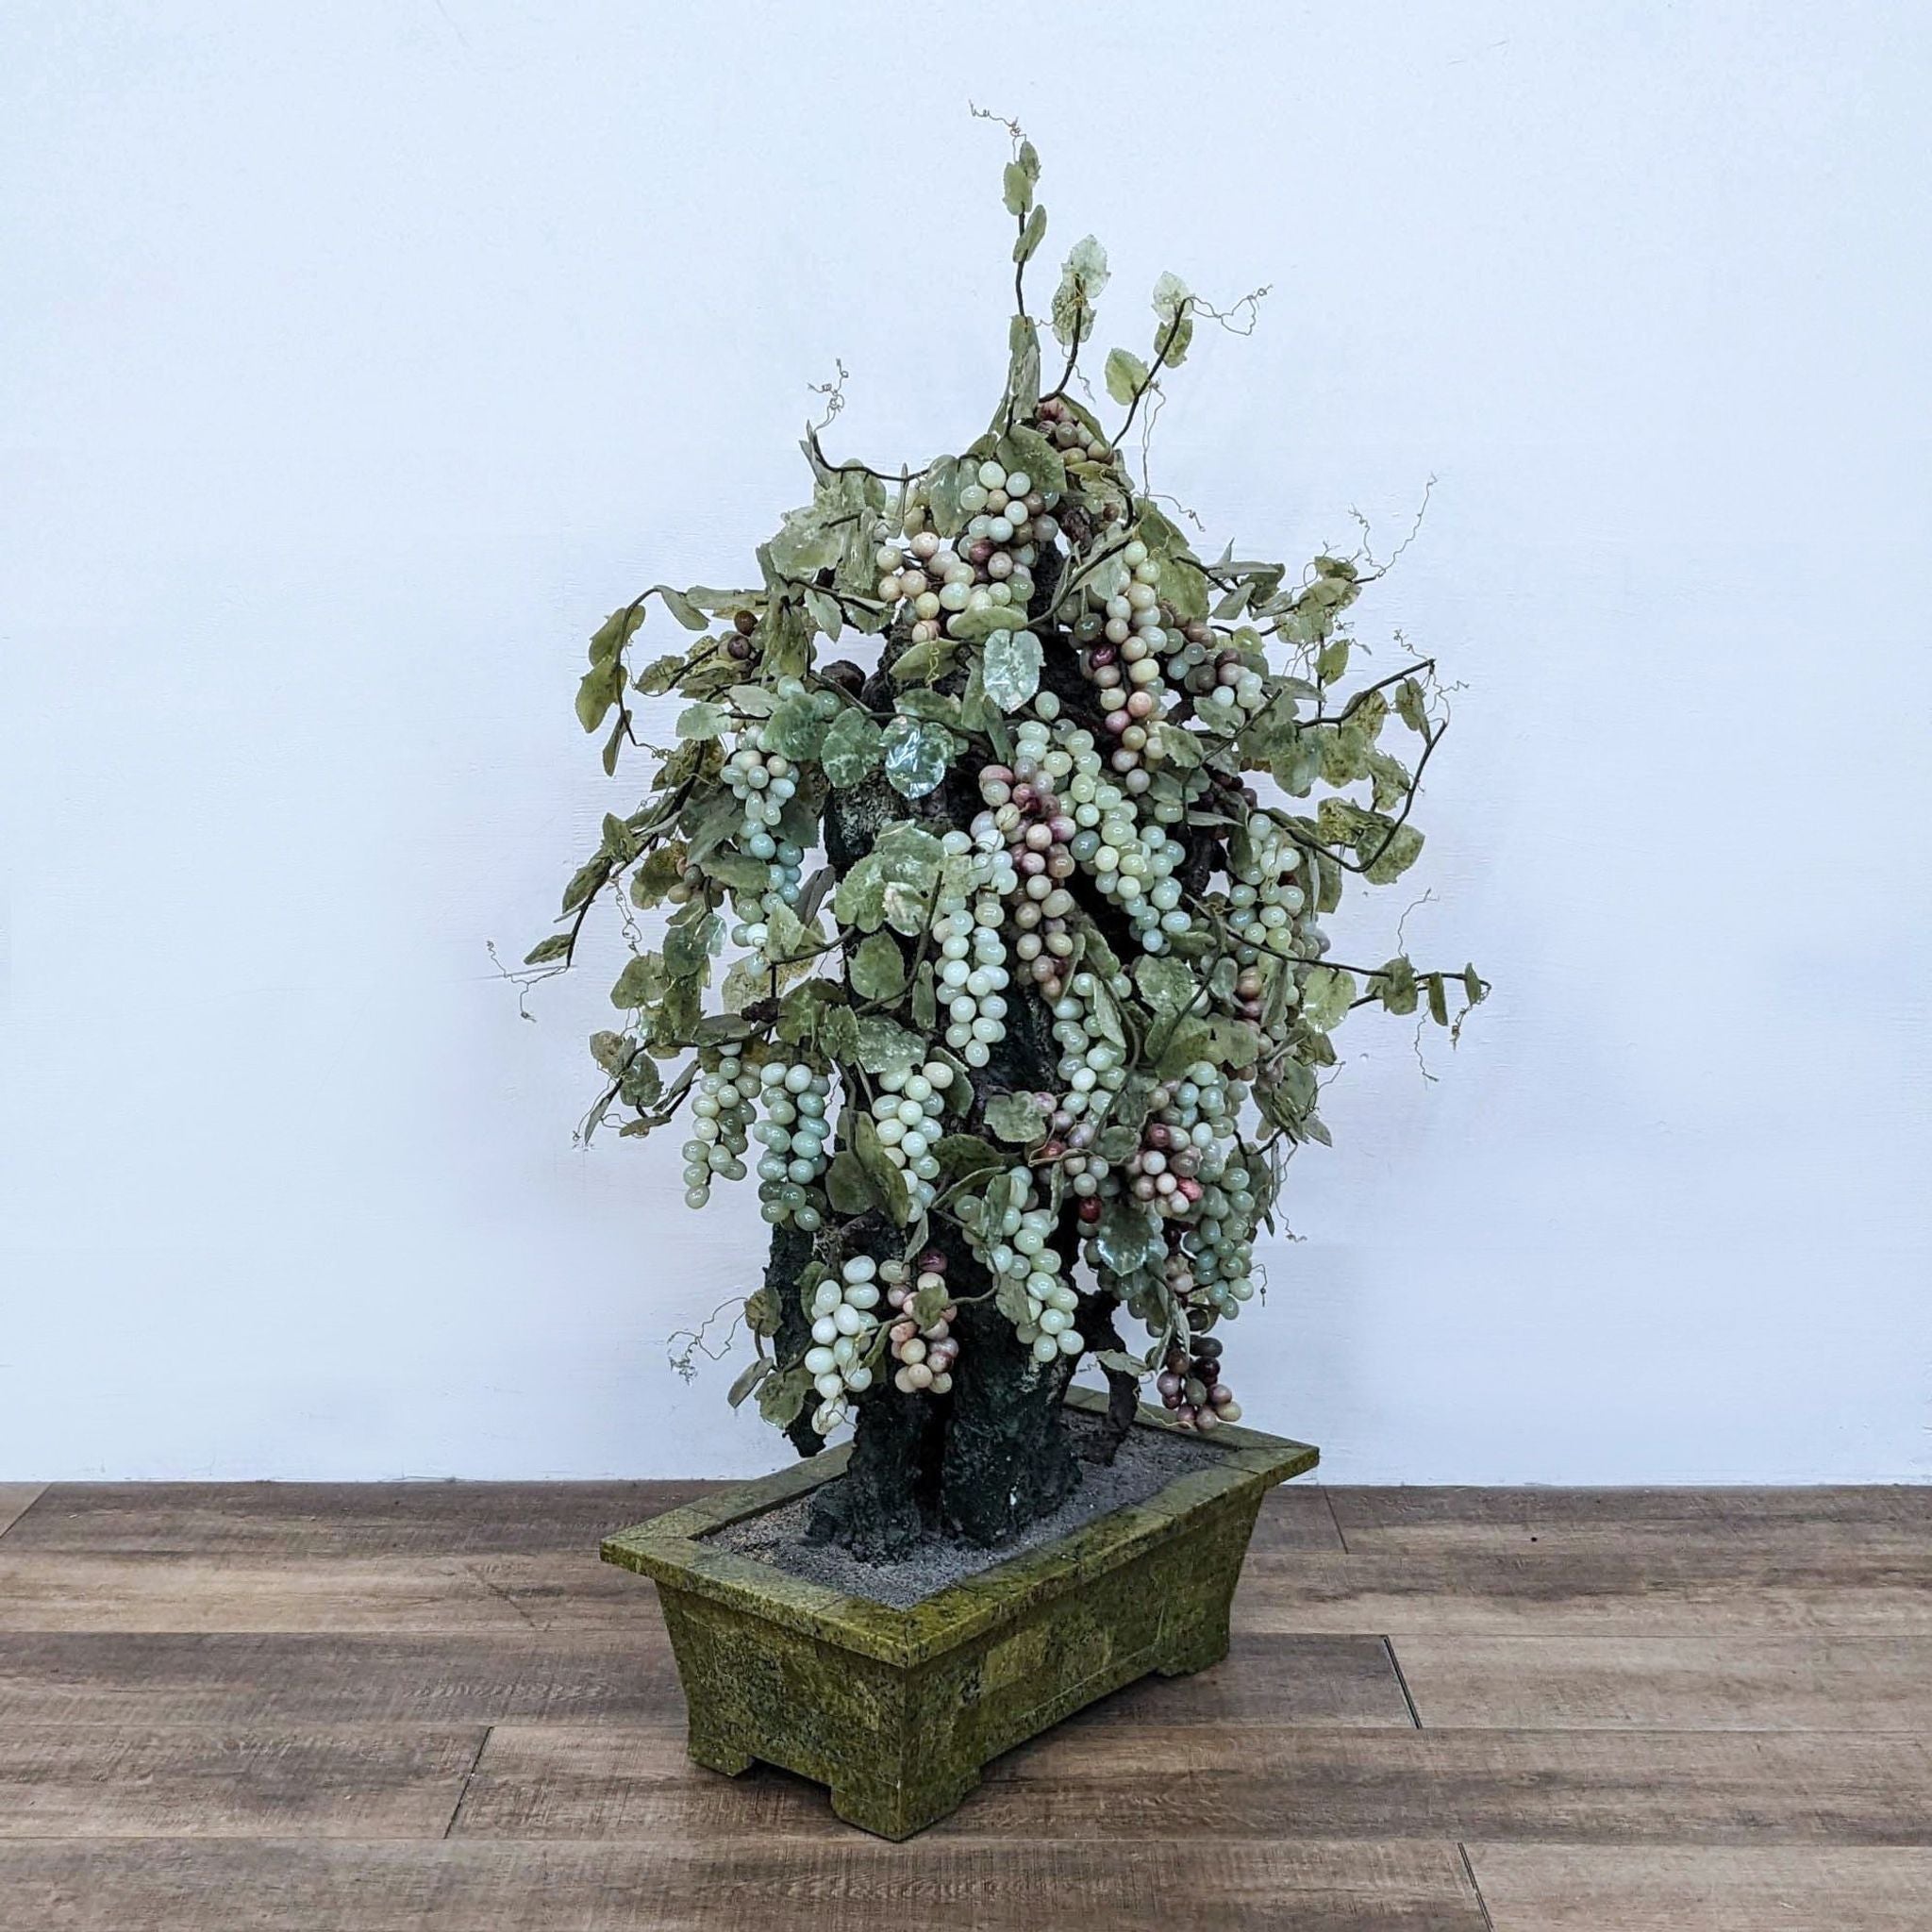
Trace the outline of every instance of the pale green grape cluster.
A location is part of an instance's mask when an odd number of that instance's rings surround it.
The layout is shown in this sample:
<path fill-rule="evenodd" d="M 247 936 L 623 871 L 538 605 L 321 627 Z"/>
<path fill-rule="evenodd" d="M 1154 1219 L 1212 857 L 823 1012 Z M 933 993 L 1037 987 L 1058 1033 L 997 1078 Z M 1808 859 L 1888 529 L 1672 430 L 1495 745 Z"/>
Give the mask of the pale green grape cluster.
<path fill-rule="evenodd" d="M 737 1054 L 726 1054 L 708 1066 L 698 1080 L 691 1104 L 691 1138 L 683 1146 L 686 1205 L 697 1209 L 708 1204 L 714 1175 L 721 1174 L 729 1179 L 742 1178 L 747 1170 L 743 1158 L 752 1119 L 752 1103 L 758 1082 Z"/>
<path fill-rule="evenodd" d="M 977 848 L 971 834 L 956 829 L 946 834 L 941 844 L 949 860 L 965 862 L 963 882 L 956 889 L 942 890 L 936 904 L 932 936 L 939 942 L 938 994 L 946 1018 L 945 1041 L 971 1068 L 986 1066 L 992 1047 L 1005 1037 L 1010 974 L 1002 929 L 1007 915 L 1003 900 L 1017 888 L 1017 875 L 1004 848 Z"/>
<path fill-rule="evenodd" d="M 815 1433 L 827 1437 L 849 1418 L 849 1396 L 861 1393 L 873 1384 L 873 1371 L 865 1361 L 880 1321 L 874 1311 L 880 1297 L 878 1262 L 863 1254 L 844 1260 L 840 1275 L 820 1281 L 811 1303 L 811 1343 L 803 1361 L 820 1401 L 810 1419 Z"/>
<path fill-rule="evenodd" d="M 827 1104 L 830 1089 L 829 1076 L 806 1063 L 772 1060 L 760 1070 L 759 1084 L 765 1118 L 753 1131 L 766 1151 L 758 1162 L 761 1218 L 774 1224 L 791 1224 L 805 1232 L 816 1232 L 824 1224 L 824 1200 L 817 1187 L 829 1162 Z"/>
<path fill-rule="evenodd" d="M 935 1060 L 916 1070 L 889 1072 L 879 1076 L 880 1092 L 871 1105 L 877 1135 L 887 1159 L 905 1171 L 912 1195 L 922 1208 L 932 1205 L 941 1169 L 933 1150 L 941 1137 L 946 1091 L 957 1076 L 944 1061 Z"/>
<path fill-rule="evenodd" d="M 1055 1216 L 1042 1203 L 1028 1170 L 1021 1166 L 995 1182 L 986 1197 L 971 1197 L 960 1203 L 959 1217 L 971 1235 L 977 1255 L 996 1281 L 1008 1280 L 1017 1285 L 1024 1298 L 1025 1319 L 1014 1322 L 1019 1339 L 1029 1346 L 1036 1360 L 1043 1364 L 1062 1354 L 1076 1357 L 1085 1351 L 1085 1340 L 1073 1324 L 1078 1296 L 1062 1273 L 1061 1257 L 1052 1243 Z"/>

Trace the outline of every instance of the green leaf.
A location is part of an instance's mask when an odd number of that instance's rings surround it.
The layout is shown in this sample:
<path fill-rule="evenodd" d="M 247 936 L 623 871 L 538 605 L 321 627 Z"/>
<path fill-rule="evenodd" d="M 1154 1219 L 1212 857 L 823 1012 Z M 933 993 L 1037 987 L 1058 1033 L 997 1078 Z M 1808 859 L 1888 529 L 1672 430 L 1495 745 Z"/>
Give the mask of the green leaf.
<path fill-rule="evenodd" d="M 825 721 L 820 716 L 810 696 L 803 694 L 781 700 L 760 730 L 764 748 L 797 762 L 819 758 L 826 734 Z"/>
<path fill-rule="evenodd" d="M 570 951 L 571 940 L 568 934 L 559 933 L 549 936 L 541 941 L 525 958 L 524 964 L 532 966 L 544 964 L 565 958 Z"/>
<path fill-rule="evenodd" d="M 985 1120 L 988 1130 L 1003 1140 L 1017 1144 L 1028 1146 L 1044 1141 L 1047 1132 L 1046 1122 L 1033 1094 L 1013 1092 L 993 1095 L 985 1106 Z"/>
<path fill-rule="evenodd" d="M 802 1364 L 766 1378 L 758 1391 L 758 1410 L 763 1421 L 781 1428 L 789 1426 L 803 1411 L 812 1389 L 811 1379 Z"/>
<path fill-rule="evenodd" d="M 1030 630 L 995 629 L 986 641 L 982 675 L 985 695 L 1004 712 L 1009 714 L 1037 694 L 1044 658 L 1040 639 Z"/>
<path fill-rule="evenodd" d="M 624 689 L 624 673 L 621 661 L 615 659 L 595 666 L 581 679 L 575 701 L 576 715 L 586 732 L 595 732 L 611 707 L 619 702 Z"/>
<path fill-rule="evenodd" d="M 1009 322 L 1009 366 L 1007 389 L 996 422 L 1003 425 L 1014 416 L 1032 414 L 1040 399 L 1041 352 L 1037 328 L 1029 316 L 1017 314 Z"/>
<path fill-rule="evenodd" d="M 1014 244 L 1013 258 L 1016 263 L 1023 264 L 1029 260 L 1037 251 L 1046 232 L 1047 214 L 1043 205 L 1035 205 L 1024 226 Z"/>
<path fill-rule="evenodd" d="M 1449 1023 L 1445 987 L 1442 974 L 1439 972 L 1429 974 L 1424 981 L 1430 1018 L 1437 1024 L 1446 1026 Z"/>
<path fill-rule="evenodd" d="M 727 1392 L 728 1405 L 735 1409 L 743 1403 L 766 1379 L 776 1372 L 774 1363 L 765 1357 L 758 1357 L 752 1362 L 736 1377 Z"/>
<path fill-rule="evenodd" d="M 675 731 L 680 739 L 704 741 L 719 738 L 728 722 L 725 714 L 718 706 L 706 702 L 699 702 L 687 707 L 676 721 Z"/>
<path fill-rule="evenodd" d="M 996 1282 L 994 1292 L 995 1307 L 1017 1328 L 1032 1322 L 1031 1304 L 1023 1280 L 1010 1274 L 1002 1274 Z"/>
<path fill-rule="evenodd" d="M 931 1150 L 948 1176 L 953 1179 L 1005 1169 L 1008 1158 L 984 1140 L 967 1134 L 951 1134 L 941 1138 Z"/>
<path fill-rule="evenodd" d="M 1104 1208 L 1099 1221 L 1093 1224 L 1092 1247 L 1099 1261 L 1122 1276 L 1138 1271 L 1156 1255 L 1160 1239 L 1150 1225 L 1143 1210 L 1130 1200 L 1111 1201 Z"/>
<path fill-rule="evenodd" d="M 1148 380 L 1149 371 L 1145 363 L 1126 350 L 1117 348 L 1109 352 L 1105 364 L 1105 382 L 1108 394 L 1115 402 L 1124 406 L 1130 405 L 1136 395 Z"/>
<path fill-rule="evenodd" d="M 634 688 L 642 695 L 658 695 L 667 692 L 675 686 L 685 668 L 687 660 L 682 655 L 668 655 L 656 659 L 640 672 L 634 681 Z"/>
<path fill-rule="evenodd" d="M 1427 736 L 1428 724 L 1424 694 L 1421 684 L 1413 677 L 1407 677 L 1397 686 L 1394 706 L 1395 712 L 1405 724 L 1419 735 Z"/>
<path fill-rule="evenodd" d="M 842 1215 L 856 1215 L 865 1212 L 873 1204 L 872 1191 L 858 1155 L 849 1148 L 840 1150 L 829 1164 L 825 1176 L 827 1195 L 834 1209 Z"/>
<path fill-rule="evenodd" d="M 899 943 L 884 932 L 874 932 L 858 945 L 851 958 L 846 977 L 854 992 L 865 1000 L 895 1000 L 907 985 L 906 962 Z"/>
<path fill-rule="evenodd" d="M 1380 999 L 1386 1010 L 1392 1014 L 1404 1016 L 1415 1013 L 1418 1002 L 1418 983 L 1412 964 L 1405 956 L 1398 955 L 1389 960 L 1370 981 L 1370 991 Z"/>
<path fill-rule="evenodd" d="M 967 520 L 958 506 L 958 492 L 973 477 L 973 465 L 965 459 L 947 457 L 936 459 L 925 474 L 924 491 L 932 529 L 942 537 L 958 536 Z"/>
<path fill-rule="evenodd" d="M 1193 1004 L 1201 988 L 1196 975 L 1182 962 L 1164 956 L 1142 956 L 1133 969 L 1135 980 L 1143 997 L 1158 1010 L 1173 1013 L 1184 1011 Z"/>
<path fill-rule="evenodd" d="M 826 731 L 817 755 L 828 781 L 836 788 L 844 791 L 859 784 L 878 767 L 883 748 L 883 733 L 874 721 L 859 708 L 844 709 Z"/>
<path fill-rule="evenodd" d="M 852 1145 L 874 1200 L 891 1222 L 903 1227 L 912 1217 L 910 1198 L 903 1172 L 889 1158 L 877 1133 L 876 1124 L 869 1113 L 854 1108 L 847 1113 L 853 1124 Z"/>
<path fill-rule="evenodd" d="M 836 889 L 833 903 L 834 915 L 841 926 L 868 933 L 878 927 L 884 919 L 885 880 L 883 868 L 874 855 L 868 855 L 854 864 Z"/>
<path fill-rule="evenodd" d="M 899 685 L 930 684 L 945 675 L 952 667 L 961 647 L 962 640 L 956 636 L 941 636 L 910 646 L 893 660 L 890 673 L 892 681 Z"/>
<path fill-rule="evenodd" d="M 612 988 L 610 996 L 612 1005 L 621 1009 L 641 1009 L 655 1005 L 662 996 L 668 979 L 663 959 L 654 952 L 633 957 L 625 965 Z"/>
<path fill-rule="evenodd" d="M 590 641 L 589 656 L 592 663 L 608 662 L 620 656 L 625 646 L 641 626 L 644 620 L 644 600 L 641 596 L 632 604 L 613 611 L 593 634 Z"/>
<path fill-rule="evenodd" d="M 1158 722 L 1154 724 L 1150 735 L 1160 749 L 1162 759 L 1168 764 L 1179 770 L 1191 770 L 1200 766 L 1205 757 L 1205 750 L 1198 737 L 1182 725 L 1166 722 Z"/>
<path fill-rule="evenodd" d="M 1301 1012 L 1307 1024 L 1324 1032 L 1331 1030 L 1348 1010 L 1357 993 L 1354 975 L 1344 970 L 1317 966 L 1310 969 L 1302 981 Z"/>
<path fill-rule="evenodd" d="M 889 783 L 908 800 L 928 794 L 940 785 L 956 753 L 956 741 L 944 727 L 927 721 L 896 716 L 885 731 L 883 740 L 884 766 Z"/>
<path fill-rule="evenodd" d="M 1317 662 L 1317 675 L 1324 684 L 1334 683 L 1345 675 L 1350 656 L 1351 647 L 1349 639 L 1342 636 L 1331 637 L 1321 650 Z"/>
<path fill-rule="evenodd" d="M 697 632 L 708 629 L 708 620 L 685 593 L 667 586 L 658 586 L 658 594 L 671 615 L 687 630 Z"/>
<path fill-rule="evenodd" d="M 1186 284 L 1171 272 L 1165 272 L 1157 281 L 1153 293 L 1153 306 L 1157 318 L 1156 346 L 1165 367 L 1178 367 L 1184 360 L 1192 338 L 1194 325 L 1191 312 L 1192 299 Z"/>
<path fill-rule="evenodd" d="M 1003 180 L 1003 200 L 1008 212 L 1018 218 L 1027 213 L 1033 203 L 1034 176 L 1016 159 L 1005 165 Z"/>
<path fill-rule="evenodd" d="M 755 1335 L 770 1338 L 775 1335 L 779 1326 L 780 1308 L 777 1296 L 770 1286 L 761 1286 L 747 1297 L 744 1307 L 746 1324 Z"/>
<path fill-rule="evenodd" d="M 1370 884 L 1391 883 L 1414 864 L 1424 846 L 1424 836 L 1413 826 L 1406 824 L 1391 830 L 1364 830 L 1357 841 L 1357 856 L 1365 867 L 1363 875 Z"/>
<path fill-rule="evenodd" d="M 1029 476 L 1035 489 L 1045 493 L 1058 493 L 1065 491 L 1065 461 L 1054 444 L 1043 435 L 1025 423 L 1016 422 L 999 438 L 995 454 L 1008 471 L 1021 470 Z"/>
<path fill-rule="evenodd" d="M 1089 235 L 1074 245 L 1065 261 L 1061 281 L 1053 300 L 1051 317 L 1053 331 L 1063 346 L 1073 347 L 1076 335 L 1083 341 L 1091 333 L 1094 305 L 1107 285 L 1108 274 L 1105 250 L 1094 236 Z"/>
<path fill-rule="evenodd" d="M 864 1014 L 857 1016 L 857 1057 L 860 1065 L 874 1075 L 894 1075 L 910 1071 L 924 1058 L 923 1040 L 883 1014 Z"/>

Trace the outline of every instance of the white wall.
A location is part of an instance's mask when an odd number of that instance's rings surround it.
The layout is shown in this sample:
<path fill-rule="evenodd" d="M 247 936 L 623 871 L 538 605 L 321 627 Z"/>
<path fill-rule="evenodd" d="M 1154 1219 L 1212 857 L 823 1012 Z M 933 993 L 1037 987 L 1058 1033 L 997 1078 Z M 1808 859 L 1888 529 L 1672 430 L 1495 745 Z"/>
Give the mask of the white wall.
<path fill-rule="evenodd" d="M 813 380 L 853 371 L 840 446 L 894 461 L 971 438 L 998 391 L 1007 310 L 1001 137 L 965 113 L 968 96 L 1023 118 L 1044 154 L 1050 259 L 1091 226 L 1114 255 L 1103 338 L 1139 343 L 1160 268 L 1224 295 L 1274 283 L 1256 338 L 1202 340 L 1161 422 L 1158 477 L 1241 543 L 1300 558 L 1366 512 L 1386 543 L 1438 477 L 1423 536 L 1361 613 L 1372 642 L 1398 627 L 1468 683 L 1426 792 L 1424 865 L 1346 928 L 1349 956 L 1387 946 L 1405 905 L 1414 949 L 1497 980 L 1458 1050 L 1361 1015 L 1328 1108 L 1338 1146 L 1299 1162 L 1269 1304 L 1229 1337 L 1252 1419 L 1320 1441 L 1337 1478 L 1560 1481 L 1914 1479 L 1931 1474 L 1927 911 L 1928 15 L 1919 5 L 1044 6 L 995 21 L 905 8 L 343 0 L 325 8 L 16 3 L 0 14 L 0 575 L 10 950 L 0 1211 L 0 1474 L 20 1477 L 750 1473 L 782 1458 L 774 1438 L 723 1406 L 727 1368 L 683 1387 L 662 1339 L 748 1281 L 758 1240 L 744 1201 L 693 1217 L 677 1201 L 675 1141 L 571 1147 L 615 951 L 519 1016 L 483 946 L 527 947 L 613 796 L 570 711 L 588 628 L 647 581 L 732 581 L 805 478 L 793 443 Z"/>

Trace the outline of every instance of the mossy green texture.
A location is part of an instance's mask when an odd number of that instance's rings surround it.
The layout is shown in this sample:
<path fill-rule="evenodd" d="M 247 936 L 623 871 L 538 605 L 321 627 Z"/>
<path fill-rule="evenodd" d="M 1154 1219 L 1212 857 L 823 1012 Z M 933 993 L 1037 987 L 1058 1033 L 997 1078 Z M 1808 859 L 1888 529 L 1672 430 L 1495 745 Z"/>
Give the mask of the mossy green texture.
<path fill-rule="evenodd" d="M 602 1557 L 656 1581 L 690 1709 L 689 1753 L 699 1764 L 733 1775 L 762 1759 L 827 1785 L 838 1816 L 883 1838 L 905 1840 L 949 1813 L 976 1786 L 984 1764 L 1092 1701 L 1150 1672 L 1183 1675 L 1226 1655 L 1230 1602 L 1261 1499 L 1273 1485 L 1316 1466 L 1316 1449 L 1232 1425 L 1201 1439 L 1217 1458 L 1180 1476 L 1145 1502 L 1108 1513 L 1055 1543 L 1019 1555 L 904 1609 L 852 1597 L 702 1541 L 721 1525 L 758 1515 L 840 1475 L 847 1452 L 832 1452 L 605 1540 Z M 1136 1426 L 1173 1431 L 1162 1413 L 1142 1407 Z M 1070 1405 L 1099 1410 L 1105 1398 L 1074 1389 Z"/>

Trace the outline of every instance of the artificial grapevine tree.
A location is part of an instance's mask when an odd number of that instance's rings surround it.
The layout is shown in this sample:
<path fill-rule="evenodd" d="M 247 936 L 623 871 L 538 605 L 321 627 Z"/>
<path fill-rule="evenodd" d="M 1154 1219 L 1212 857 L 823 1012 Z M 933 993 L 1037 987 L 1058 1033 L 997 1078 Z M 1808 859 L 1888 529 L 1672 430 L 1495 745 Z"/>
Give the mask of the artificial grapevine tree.
<path fill-rule="evenodd" d="M 886 1559 L 932 1531 L 994 1545 L 1058 1506 L 1078 1481 L 1079 1456 L 1110 1457 L 1148 1379 L 1178 1422 L 1205 1432 L 1238 1415 L 1220 1332 L 1256 1292 L 1253 1248 L 1295 1143 L 1326 1140 L 1316 1099 L 1337 1024 L 1364 1004 L 1448 1023 L 1487 990 L 1475 974 L 1338 963 L 1322 926 L 1352 878 L 1386 884 L 1416 860 L 1415 786 L 1447 723 L 1429 659 L 1353 683 L 1347 614 L 1374 569 L 1325 554 L 1296 576 L 1278 562 L 1204 558 L 1133 477 L 1123 446 L 1212 311 L 1172 275 L 1156 286 L 1151 353 L 1106 356 L 1103 407 L 1081 378 L 1107 262 L 1091 237 L 1072 249 L 1049 310 L 1060 374 L 1048 389 L 1024 276 L 1046 229 L 1034 149 L 1017 136 L 1005 195 L 1018 228 L 1009 380 L 988 430 L 968 447 L 900 474 L 825 458 L 817 425 L 805 439 L 814 492 L 757 552 L 756 580 L 741 590 L 652 588 L 597 629 L 576 706 L 610 773 L 638 736 L 633 692 L 685 701 L 641 807 L 614 816 L 564 892 L 561 929 L 526 964 L 560 971 L 601 899 L 665 916 L 656 943 L 627 910 L 633 954 L 611 992 L 625 1023 L 591 1042 L 608 1082 L 588 1126 L 618 1114 L 628 1136 L 681 1124 L 689 1206 L 755 1169 L 771 1257 L 743 1310 L 758 1357 L 734 1388 L 807 1454 L 848 1424 L 856 1430 L 847 1480 L 819 1491 L 813 1532 Z M 1067 1383 L 1091 1356 L 1110 1385 L 1107 1425 L 1074 1446 L 1061 1411 Z M 639 641 L 653 598 L 695 640 L 645 663 Z"/>

